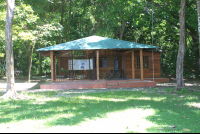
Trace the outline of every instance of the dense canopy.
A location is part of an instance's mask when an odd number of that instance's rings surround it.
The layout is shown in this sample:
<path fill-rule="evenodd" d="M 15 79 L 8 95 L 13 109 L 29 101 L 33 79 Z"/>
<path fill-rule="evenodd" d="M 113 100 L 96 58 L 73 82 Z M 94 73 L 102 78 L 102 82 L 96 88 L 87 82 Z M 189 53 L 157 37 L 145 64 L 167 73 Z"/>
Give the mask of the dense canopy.
<path fill-rule="evenodd" d="M 76 40 L 95 35 L 116 40 L 120 40 L 145 44 L 152 46 L 157 46 L 161 51 L 166 52 L 161 54 L 161 72 L 164 77 L 175 77 L 176 73 L 176 64 L 178 51 L 180 31 L 179 15 L 180 7 L 180 0 L 110 0 L 15 0 L 15 4 L 13 28 L 13 38 L 14 68 L 19 70 L 23 70 L 23 75 L 27 76 L 28 72 L 32 75 L 46 75 L 50 74 L 50 58 L 43 56 L 35 50 L 47 47 L 53 48 L 57 44 L 64 44 L 71 43 Z M 184 71 L 184 77 L 191 78 L 199 78 L 199 51 L 198 22 L 196 0 L 187 0 L 186 3 L 185 13 L 186 42 L 185 46 Z M 6 1 L 1 1 L 0 4 L 0 53 L 5 53 L 5 31 L 6 9 Z M 5 56 L 4 59 L 0 61 L 0 77 L 5 76 Z M 108 45 L 103 47 L 106 49 L 113 45 Z M 79 45 L 83 48 L 84 46 Z M 98 49 L 99 47 L 94 48 Z"/>

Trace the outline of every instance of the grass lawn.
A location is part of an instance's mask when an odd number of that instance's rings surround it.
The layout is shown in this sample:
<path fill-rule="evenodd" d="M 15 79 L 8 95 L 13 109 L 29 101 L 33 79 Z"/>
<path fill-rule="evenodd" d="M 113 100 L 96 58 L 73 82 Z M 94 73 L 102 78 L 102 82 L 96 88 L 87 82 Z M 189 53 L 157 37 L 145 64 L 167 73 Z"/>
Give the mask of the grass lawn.
<path fill-rule="evenodd" d="M 33 96 L 37 100 L 16 100 L 18 101 L 10 100 L 5 101 L 0 99 L 0 132 L 55 132 L 53 133 L 62 132 L 68 133 L 71 132 L 92 132 L 105 133 L 103 132 L 112 133 L 136 133 L 167 133 L 171 132 L 176 133 L 200 133 L 200 102 L 198 96 L 200 96 L 199 92 L 190 92 L 186 89 L 175 94 L 170 94 L 169 92 L 174 89 L 167 89 L 161 92 L 157 89 L 148 88 L 150 89 L 138 91 L 133 91 L 130 89 L 127 91 L 116 91 L 95 93 L 77 94 L 68 94 L 67 91 L 59 91 L 37 92 L 32 93 L 30 92 L 22 92 L 22 94 Z"/>

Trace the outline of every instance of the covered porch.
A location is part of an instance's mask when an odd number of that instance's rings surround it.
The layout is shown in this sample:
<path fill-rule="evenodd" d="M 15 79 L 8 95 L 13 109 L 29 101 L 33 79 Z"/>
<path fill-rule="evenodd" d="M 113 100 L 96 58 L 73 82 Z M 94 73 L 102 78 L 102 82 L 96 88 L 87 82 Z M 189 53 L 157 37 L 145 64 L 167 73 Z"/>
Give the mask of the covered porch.
<path fill-rule="evenodd" d="M 151 55 L 151 52 L 145 51 L 142 49 L 136 49 L 132 50 L 97 50 L 75 51 L 50 51 L 51 63 L 51 78 L 52 82 L 61 81 L 87 80 L 118 80 L 135 79 L 135 78 L 143 80 L 145 78 L 153 78 L 153 76 L 157 78 L 160 76 L 160 72 L 159 63 L 156 63 L 156 70 L 154 73 L 153 71 Z M 155 56 L 159 59 L 159 54 Z M 144 55 L 145 52 L 145 57 Z"/>
<path fill-rule="evenodd" d="M 41 85 L 41 88 L 54 89 L 73 89 L 96 88 L 114 88 L 137 87 L 152 87 L 156 86 L 156 81 L 161 82 L 167 82 L 170 80 L 166 78 L 160 78 L 160 53 L 153 50 L 158 47 L 135 43 L 113 39 L 96 36 L 93 36 L 85 38 L 41 49 L 37 50 L 46 57 L 51 56 L 51 83 L 47 83 L 46 85 Z"/>

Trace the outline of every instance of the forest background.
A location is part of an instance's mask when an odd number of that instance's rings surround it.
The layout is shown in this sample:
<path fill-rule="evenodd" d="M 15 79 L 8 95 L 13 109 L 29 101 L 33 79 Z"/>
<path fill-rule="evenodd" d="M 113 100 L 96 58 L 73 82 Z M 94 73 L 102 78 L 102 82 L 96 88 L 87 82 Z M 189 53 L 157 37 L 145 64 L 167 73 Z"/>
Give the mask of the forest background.
<path fill-rule="evenodd" d="M 164 51 L 161 55 L 161 72 L 163 77 L 176 77 L 176 64 L 178 52 L 180 35 L 179 20 L 180 0 L 155 0 L 152 4 L 152 0 L 15 0 L 15 7 L 13 27 L 13 40 L 14 62 L 14 68 L 17 70 L 22 70 L 24 76 L 43 75 L 50 76 L 50 58 L 44 57 L 37 52 L 36 49 L 54 45 L 89 36 L 95 35 L 118 39 L 152 45 L 152 21 L 153 23 L 153 45 L 159 46 L 159 50 Z M 185 18 L 186 38 L 184 64 L 184 78 L 188 78 L 199 79 L 200 75 L 200 71 L 198 26 L 197 1 L 195 0 L 186 0 Z M 1 1 L 0 4 L 0 77 L 5 76 L 5 31 L 6 9 L 6 1 Z M 153 22 L 152 19 L 152 10 L 153 12 Z"/>

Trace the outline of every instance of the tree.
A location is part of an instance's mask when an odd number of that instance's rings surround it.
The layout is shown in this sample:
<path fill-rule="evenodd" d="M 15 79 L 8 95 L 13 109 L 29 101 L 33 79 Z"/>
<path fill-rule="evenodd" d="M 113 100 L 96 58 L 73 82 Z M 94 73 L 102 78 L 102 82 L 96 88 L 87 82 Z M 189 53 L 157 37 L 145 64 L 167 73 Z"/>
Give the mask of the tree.
<path fill-rule="evenodd" d="M 6 93 L 0 98 L 5 99 L 9 99 L 7 98 L 16 99 L 20 99 L 29 98 L 31 97 L 26 97 L 18 94 L 15 89 L 14 69 L 14 60 L 13 51 L 12 34 L 13 20 L 14 16 L 15 2 L 15 0 L 8 0 L 6 1 L 7 7 L 6 23 L 5 26 L 5 33 L 6 51 L 6 66 L 7 80 L 7 84 Z"/>
<path fill-rule="evenodd" d="M 198 27 L 199 41 L 199 72 L 200 70 L 200 0 L 197 0 L 197 6 L 198 20 Z"/>
<path fill-rule="evenodd" d="M 14 64 L 13 51 L 12 34 L 12 27 L 14 15 L 15 1 L 16 0 L 6 0 L 7 6 L 7 12 L 5 28 L 5 33 L 6 49 L 6 66 L 7 80 L 7 84 L 6 93 L 1 97 L 6 99 L 10 97 L 11 98 L 16 98 L 17 94 L 15 90 L 14 82 L 15 84 L 14 75 Z"/>
<path fill-rule="evenodd" d="M 176 89 L 179 90 L 183 88 L 184 87 L 183 72 L 183 66 L 184 58 L 185 42 L 186 38 L 185 37 L 185 10 L 186 0 L 181 0 L 180 15 L 180 36 L 179 47 L 177 59 L 176 71 L 177 87 Z"/>

